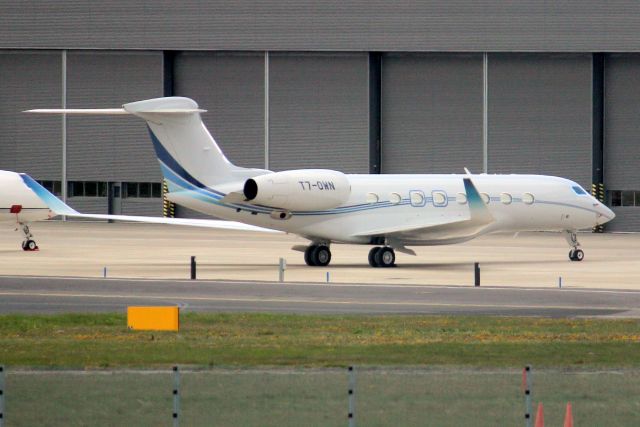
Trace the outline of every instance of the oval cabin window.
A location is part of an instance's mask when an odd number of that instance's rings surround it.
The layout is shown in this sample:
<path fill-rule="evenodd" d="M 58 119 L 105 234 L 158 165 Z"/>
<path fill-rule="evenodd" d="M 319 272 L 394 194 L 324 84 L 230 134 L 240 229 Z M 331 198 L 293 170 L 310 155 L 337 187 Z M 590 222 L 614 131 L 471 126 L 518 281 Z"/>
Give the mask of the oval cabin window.
<path fill-rule="evenodd" d="M 433 204 L 436 206 L 445 206 L 447 203 L 447 198 L 445 193 L 438 191 L 433 191 L 432 194 L 433 200 Z"/>
<path fill-rule="evenodd" d="M 424 196 L 422 192 L 416 191 L 412 191 L 410 194 L 410 198 L 411 204 L 412 206 L 417 207 L 424 206 Z"/>
<path fill-rule="evenodd" d="M 371 204 L 373 203 L 377 203 L 379 200 L 379 196 L 375 193 L 370 193 L 372 192 L 366 194 L 366 202 Z"/>
<path fill-rule="evenodd" d="M 467 197 L 465 193 L 457 193 L 456 200 L 459 204 L 466 204 L 467 202 Z"/>
<path fill-rule="evenodd" d="M 402 199 L 401 195 L 398 193 L 393 192 L 393 193 L 390 194 L 390 202 L 394 204 L 399 204 Z"/>
<path fill-rule="evenodd" d="M 508 193 L 502 193 L 500 198 L 502 203 L 508 205 L 512 203 L 512 196 Z"/>
<path fill-rule="evenodd" d="M 486 193 L 480 193 L 480 195 L 482 199 L 485 204 L 489 204 L 490 200 L 490 196 Z"/>
<path fill-rule="evenodd" d="M 528 192 L 523 194 L 522 199 L 524 203 L 530 205 L 534 203 L 535 199 L 534 195 L 532 193 L 528 193 Z"/>

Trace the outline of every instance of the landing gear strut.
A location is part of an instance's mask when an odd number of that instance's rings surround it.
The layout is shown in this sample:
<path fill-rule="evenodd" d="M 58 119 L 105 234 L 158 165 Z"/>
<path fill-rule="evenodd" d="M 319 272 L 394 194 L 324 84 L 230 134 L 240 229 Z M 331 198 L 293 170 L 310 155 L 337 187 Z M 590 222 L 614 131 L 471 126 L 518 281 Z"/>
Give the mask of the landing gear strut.
<path fill-rule="evenodd" d="M 375 267 L 395 267 L 395 253 L 392 247 L 374 247 L 369 251 L 368 259 L 370 266 Z"/>
<path fill-rule="evenodd" d="M 579 247 L 580 245 L 577 239 L 576 232 L 572 231 L 565 231 L 565 237 L 568 243 L 572 248 L 569 253 L 569 259 L 572 261 L 582 261 L 584 258 L 584 253 Z"/>
<path fill-rule="evenodd" d="M 30 231 L 29 227 L 25 224 L 21 224 L 22 226 L 22 230 L 25 236 L 25 240 L 22 243 L 22 249 L 25 251 L 35 251 L 39 249 L 36 243 L 33 239 L 33 236 Z"/>
<path fill-rule="evenodd" d="M 331 252 L 328 246 L 323 244 L 318 245 L 314 244 L 307 247 L 304 253 L 304 259 L 306 264 L 310 266 L 326 266 L 330 263 L 331 259 Z"/>

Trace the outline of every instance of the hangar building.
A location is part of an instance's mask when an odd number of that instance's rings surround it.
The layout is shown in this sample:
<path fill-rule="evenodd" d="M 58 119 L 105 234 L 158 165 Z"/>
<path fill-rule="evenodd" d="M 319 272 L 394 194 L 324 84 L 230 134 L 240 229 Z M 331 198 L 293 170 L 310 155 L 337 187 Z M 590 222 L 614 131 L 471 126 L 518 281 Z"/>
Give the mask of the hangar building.
<path fill-rule="evenodd" d="M 231 161 L 244 166 L 282 169 L 315 167 L 362 173 L 460 173 L 465 166 L 474 172 L 501 173 L 538 173 L 564 176 L 601 193 L 617 215 L 608 230 L 640 231 L 640 54 L 640 4 L 632 1 L 571 0 L 559 2 L 482 0 L 316 1 L 294 0 L 234 1 L 185 0 L 177 2 L 115 0 L 107 2 L 63 0 L 52 2 L 0 2 L 0 169 L 27 172 L 67 199 L 73 207 L 89 212 L 162 215 L 161 176 L 144 124 L 132 117 L 37 117 L 19 113 L 28 108 L 72 108 L 117 107 L 126 102 L 168 95 L 189 96 L 209 111 L 202 118 Z M 178 210 L 180 217 L 193 214 Z"/>

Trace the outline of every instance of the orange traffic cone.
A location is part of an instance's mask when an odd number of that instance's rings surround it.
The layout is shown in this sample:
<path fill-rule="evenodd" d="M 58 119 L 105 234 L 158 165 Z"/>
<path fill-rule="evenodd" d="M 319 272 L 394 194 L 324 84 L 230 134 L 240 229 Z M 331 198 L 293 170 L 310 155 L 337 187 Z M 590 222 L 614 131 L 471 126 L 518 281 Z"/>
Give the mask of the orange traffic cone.
<path fill-rule="evenodd" d="M 543 404 L 540 402 L 538 405 L 536 417 L 535 422 L 535 427 L 544 427 L 544 413 Z"/>
<path fill-rule="evenodd" d="M 573 427 L 572 404 L 569 401 L 567 404 L 566 410 L 564 423 L 564 427 Z"/>

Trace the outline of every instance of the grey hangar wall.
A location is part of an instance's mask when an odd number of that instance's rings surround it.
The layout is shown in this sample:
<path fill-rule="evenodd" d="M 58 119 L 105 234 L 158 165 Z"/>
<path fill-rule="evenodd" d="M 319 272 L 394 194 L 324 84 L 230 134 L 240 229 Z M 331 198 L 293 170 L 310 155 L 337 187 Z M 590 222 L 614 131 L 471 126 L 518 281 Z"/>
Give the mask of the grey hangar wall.
<path fill-rule="evenodd" d="M 0 168 L 26 172 L 40 180 L 60 181 L 64 166 L 68 181 L 158 183 L 162 180 L 144 124 L 133 117 L 68 117 L 66 127 L 67 152 L 62 158 L 62 118 L 24 115 L 20 111 L 30 108 L 61 107 L 64 97 L 67 107 L 106 107 L 144 98 L 172 95 L 193 97 L 207 112 L 202 118 L 230 160 L 241 165 L 275 169 L 326 167 L 354 173 L 447 173 L 469 168 L 474 172 L 554 174 L 576 180 L 589 191 L 593 182 L 604 182 L 605 189 L 637 191 L 636 206 L 614 206 L 617 217 L 607 230 L 640 231 L 639 133 L 640 101 L 640 39 L 637 35 L 640 5 L 627 1 L 545 3 L 529 1 L 508 5 L 498 1 L 474 2 L 359 1 L 318 3 L 279 1 L 229 3 L 189 0 L 173 4 L 116 1 L 105 4 L 64 0 L 53 4 L 35 3 L 25 8 L 0 2 Z M 162 214 L 160 198 L 130 197 L 122 200 L 123 214 Z M 107 197 L 68 195 L 71 206 L 90 212 L 107 212 Z M 179 215 L 192 217 L 195 213 L 178 209 Z M 598 57 L 605 64 L 598 73 Z"/>

